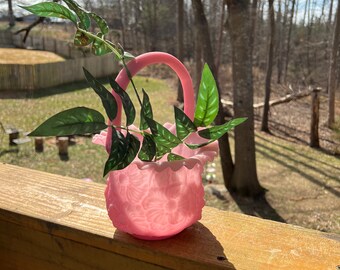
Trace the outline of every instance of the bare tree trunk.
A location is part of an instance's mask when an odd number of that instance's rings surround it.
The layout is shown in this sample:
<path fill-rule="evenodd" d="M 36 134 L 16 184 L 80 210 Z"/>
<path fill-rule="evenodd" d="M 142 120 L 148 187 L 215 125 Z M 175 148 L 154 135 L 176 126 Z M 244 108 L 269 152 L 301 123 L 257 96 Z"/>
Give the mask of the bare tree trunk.
<path fill-rule="evenodd" d="M 299 0 L 296 0 L 296 5 L 295 16 L 294 25 L 297 25 L 298 23 L 297 19 L 298 20 L 299 5 Z"/>
<path fill-rule="evenodd" d="M 253 0 L 251 8 L 251 27 L 252 27 L 250 35 L 250 45 L 252 52 L 251 50 L 251 54 L 253 57 L 253 52 L 255 44 L 256 29 L 257 23 L 257 6 L 258 2 L 257 0 Z"/>
<path fill-rule="evenodd" d="M 195 92 L 196 98 L 198 91 L 201 77 L 202 69 L 203 71 L 202 56 L 202 45 L 201 41 L 200 32 L 197 26 L 196 26 L 194 32 L 195 30 L 195 52 L 194 56 L 195 68 Z"/>
<path fill-rule="evenodd" d="M 289 25 L 287 41 L 286 57 L 285 60 L 286 60 L 285 65 L 284 80 L 285 84 L 287 80 L 288 67 L 289 63 L 290 51 L 290 47 L 291 37 L 293 22 L 294 12 L 295 4 L 295 0 L 292 0 L 292 5 L 290 18 Z"/>
<path fill-rule="evenodd" d="M 184 23 L 184 0 L 177 0 L 177 58 L 181 61 L 183 61 L 184 39 L 183 29 Z M 180 81 L 178 81 L 177 101 L 177 102 L 182 103 L 184 102 L 183 93 L 183 92 Z"/>
<path fill-rule="evenodd" d="M 8 12 L 9 22 L 9 26 L 12 27 L 15 25 L 15 20 L 13 12 L 12 4 L 12 0 L 8 0 Z"/>
<path fill-rule="evenodd" d="M 273 3 L 274 0 L 268 0 L 269 4 L 269 14 L 270 18 L 269 22 L 270 24 L 270 33 L 268 33 L 269 43 L 269 47 L 267 64 L 267 68 L 265 86 L 265 97 L 263 114 L 262 121 L 261 130 L 269 133 L 268 119 L 269 111 L 269 103 L 271 91 L 271 80 L 272 74 L 273 58 L 274 54 L 275 34 L 275 19 Z"/>
<path fill-rule="evenodd" d="M 219 96 L 221 97 L 221 91 L 217 76 L 217 72 L 215 64 L 213 52 L 210 37 L 208 23 L 205 16 L 204 11 L 203 5 L 201 0 L 192 0 L 192 4 L 196 22 L 199 29 L 201 41 L 203 45 L 203 50 L 204 58 L 211 70 L 216 80 L 217 87 L 219 92 Z M 223 174 L 224 182 L 227 187 L 231 180 L 233 171 L 233 163 L 230 149 L 228 133 L 227 133 L 218 140 L 219 144 L 221 161 L 222 170 Z M 225 114 L 220 98 L 219 103 L 219 111 L 216 120 L 216 124 L 220 124 L 224 123 Z"/>
<path fill-rule="evenodd" d="M 307 39 L 306 37 L 307 43 L 306 51 L 307 57 L 307 78 L 310 78 L 310 76 L 312 72 L 311 65 L 310 52 L 310 48 L 312 31 L 313 23 L 310 12 L 311 12 L 311 0 L 309 0 L 308 3 L 308 16 L 307 33 Z M 307 82 L 308 84 L 310 83 L 308 82 Z"/>
<path fill-rule="evenodd" d="M 253 100 L 253 85 L 251 45 L 250 35 L 251 29 L 251 20 L 249 14 L 249 0 L 226 0 L 228 8 L 228 18 L 232 51 L 233 83 L 233 91 L 234 113 L 235 117 L 248 117 L 247 121 L 235 129 L 235 166 L 231 181 L 226 183 L 228 190 L 244 196 L 250 196 L 254 197 L 262 194 L 264 190 L 260 185 L 258 180 L 256 168 L 255 147 Z"/>
<path fill-rule="evenodd" d="M 306 0 L 305 5 L 304 13 L 303 20 L 303 26 L 305 26 L 307 14 L 308 9 L 308 5 L 310 0 Z"/>
<path fill-rule="evenodd" d="M 281 80 L 283 71 L 283 63 L 285 62 L 285 58 L 286 54 L 285 51 L 286 45 L 285 47 L 286 39 L 286 33 L 289 10 L 289 1 L 287 0 L 285 0 L 284 5 L 284 11 L 282 28 L 281 39 L 281 46 L 279 54 L 280 54 L 280 82 L 281 84 Z M 275 15 L 275 12 L 274 13 Z"/>
<path fill-rule="evenodd" d="M 333 0 L 330 0 L 330 7 L 329 11 L 328 24 L 329 29 L 331 28 L 332 22 L 333 8 Z"/>
<path fill-rule="evenodd" d="M 335 120 L 335 98 L 336 80 L 337 58 L 339 44 L 340 38 L 340 0 L 338 0 L 338 3 L 336 17 L 336 21 L 333 34 L 333 44 L 331 57 L 330 62 L 329 79 L 328 86 L 329 84 L 328 93 L 328 105 L 329 109 L 328 114 L 328 127 L 331 128 L 333 127 Z"/>
<path fill-rule="evenodd" d="M 225 4 L 226 3 L 222 2 L 222 7 L 220 23 L 219 27 L 219 34 L 217 43 L 216 54 L 216 64 L 215 62 L 216 68 L 217 74 L 218 74 L 220 63 L 222 57 L 221 48 L 222 50 L 223 36 L 224 23 L 225 11 Z"/>
<path fill-rule="evenodd" d="M 284 41 L 283 40 L 284 38 L 282 34 L 283 30 L 282 23 L 281 18 L 282 20 L 281 4 L 281 0 L 279 0 L 278 3 L 277 22 L 276 20 L 277 32 L 277 43 L 276 47 L 277 63 L 277 83 L 280 84 L 281 84 L 282 71 L 282 64 L 283 58 L 282 60 L 283 43 Z"/>

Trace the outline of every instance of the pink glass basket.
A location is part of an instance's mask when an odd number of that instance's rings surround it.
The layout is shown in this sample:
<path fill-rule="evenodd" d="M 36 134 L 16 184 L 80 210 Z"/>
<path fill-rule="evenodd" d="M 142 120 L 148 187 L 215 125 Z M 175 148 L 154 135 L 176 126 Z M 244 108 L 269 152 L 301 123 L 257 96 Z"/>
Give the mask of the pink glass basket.
<path fill-rule="evenodd" d="M 202 175 L 204 166 L 207 161 L 212 161 L 218 152 L 218 146 L 216 142 L 193 151 L 184 145 L 177 146 L 172 152 L 186 158 L 183 160 L 168 162 L 165 156 L 157 162 L 144 162 L 136 158 L 129 166 L 122 170 L 109 172 L 105 194 L 108 213 L 114 226 L 118 229 L 141 239 L 150 240 L 156 240 L 168 238 L 180 232 L 193 224 L 201 218 L 201 214 L 204 203 L 204 191 L 202 183 Z M 184 111 L 192 120 L 194 116 L 194 94 L 191 77 L 185 67 L 178 59 L 167 53 L 151 52 L 138 56 L 127 64 L 132 77 L 145 66 L 158 63 L 166 64 L 174 70 L 180 79 L 184 93 Z M 110 147 L 112 131 L 109 127 L 108 132 L 103 132 L 93 138 L 93 142 L 105 146 L 108 151 Z M 125 90 L 129 82 L 128 76 L 123 68 L 116 78 L 116 82 Z M 118 103 L 118 114 L 113 124 L 119 126 L 121 121 L 121 105 L 120 98 L 112 91 Z M 206 140 L 193 133 L 187 140 L 188 143 L 202 143 Z M 164 126 L 174 133 L 176 129 L 174 124 L 166 124 Z"/>

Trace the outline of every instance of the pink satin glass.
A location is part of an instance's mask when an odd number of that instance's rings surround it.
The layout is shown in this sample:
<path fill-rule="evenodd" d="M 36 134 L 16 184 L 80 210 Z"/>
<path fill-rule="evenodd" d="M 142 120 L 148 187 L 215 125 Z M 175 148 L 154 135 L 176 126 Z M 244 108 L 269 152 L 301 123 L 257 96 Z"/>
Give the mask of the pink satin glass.
<path fill-rule="evenodd" d="M 144 162 L 136 158 L 126 169 L 110 172 L 105 193 L 107 208 L 110 219 L 115 227 L 138 238 L 148 240 L 156 240 L 168 238 L 180 232 L 193 224 L 201 218 L 201 214 L 204 203 L 204 191 L 202 183 L 202 176 L 204 164 L 208 161 L 212 161 L 218 152 L 218 146 L 216 142 L 193 151 L 184 145 L 177 146 L 172 152 L 183 156 L 184 160 L 170 162 L 164 157 L 156 162 Z M 192 120 L 194 116 L 194 96 L 192 81 L 188 72 L 182 63 L 176 58 L 169 54 L 158 52 L 150 52 L 137 57 L 127 64 L 132 76 L 144 67 L 156 63 L 162 63 L 171 67 L 177 74 L 180 79 L 184 93 L 184 111 Z M 94 137 L 92 142 L 105 146 L 108 151 L 110 147 L 112 131 L 109 127 L 108 132 L 104 131 Z M 124 90 L 130 81 L 124 69 L 117 76 L 116 81 Z M 202 143 L 207 141 L 194 133 L 185 141 L 189 143 Z M 120 98 L 112 91 L 119 104 L 118 114 L 113 123 L 119 127 L 121 120 L 121 105 Z M 175 133 L 176 128 L 174 124 L 164 124 L 171 132 Z M 138 140 L 142 140 L 142 136 L 138 136 Z"/>

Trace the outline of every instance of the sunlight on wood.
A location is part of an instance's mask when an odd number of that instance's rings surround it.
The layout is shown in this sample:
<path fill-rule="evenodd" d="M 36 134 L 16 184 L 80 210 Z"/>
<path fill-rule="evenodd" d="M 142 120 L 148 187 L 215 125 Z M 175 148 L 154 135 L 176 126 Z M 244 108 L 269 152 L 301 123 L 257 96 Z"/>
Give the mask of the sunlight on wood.
<path fill-rule="evenodd" d="M 0 236 L 0 258 L 2 269 L 59 269 L 63 268 L 72 269 L 134 269 L 261 269 L 335 269 L 340 261 L 340 246 L 338 236 L 319 232 L 298 227 L 205 207 L 202 220 L 171 239 L 151 242 L 138 240 L 113 228 L 107 216 L 103 193 L 106 186 L 75 179 L 41 172 L 5 164 L 0 164 Z"/>

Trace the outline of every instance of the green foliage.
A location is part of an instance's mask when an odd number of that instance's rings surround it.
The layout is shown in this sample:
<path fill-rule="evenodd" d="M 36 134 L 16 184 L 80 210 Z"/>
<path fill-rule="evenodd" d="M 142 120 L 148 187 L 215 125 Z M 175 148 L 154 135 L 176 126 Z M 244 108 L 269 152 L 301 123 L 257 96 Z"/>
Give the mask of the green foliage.
<path fill-rule="evenodd" d="M 109 32 L 109 28 L 106 21 L 101 17 L 94 13 L 88 13 L 90 16 L 97 24 L 100 29 L 102 34 L 105 35 Z"/>
<path fill-rule="evenodd" d="M 161 158 L 164 154 L 171 152 L 172 149 L 182 143 L 182 141 L 178 138 L 162 125 L 155 121 L 155 120 L 145 117 L 147 118 L 145 118 L 148 124 L 153 135 L 154 140 L 156 144 L 156 157 L 157 159 Z"/>
<path fill-rule="evenodd" d="M 216 140 L 223 136 L 224 134 L 238 125 L 242 123 L 248 119 L 246 118 L 236 118 L 222 125 L 216 126 L 202 130 L 201 129 L 198 133 L 201 137 L 212 140 Z"/>
<path fill-rule="evenodd" d="M 128 126 L 132 124 L 133 124 L 134 120 L 135 120 L 136 112 L 135 108 L 129 96 L 116 82 L 111 76 L 109 79 L 109 81 L 111 86 L 116 93 L 120 96 L 124 110 L 126 117 L 126 125 Z"/>
<path fill-rule="evenodd" d="M 129 95 L 117 84 L 113 78 L 109 79 L 111 87 L 121 99 L 126 117 L 126 125 L 119 127 L 111 126 L 112 130 L 111 147 L 108 159 L 104 168 L 104 176 L 113 170 L 121 170 L 128 166 L 136 157 L 143 161 L 157 161 L 167 154 L 167 161 L 181 160 L 185 158 L 171 152 L 173 148 L 183 143 L 192 150 L 202 147 L 218 139 L 232 128 L 246 120 L 246 118 L 235 119 L 223 125 L 211 127 L 198 131 L 198 135 L 208 140 L 201 144 L 189 144 L 184 141 L 191 134 L 197 132 L 198 127 L 208 127 L 214 120 L 219 110 L 219 97 L 215 80 L 207 64 L 205 64 L 202 75 L 198 96 L 197 105 L 194 117 L 194 122 L 181 110 L 175 107 L 174 110 L 177 136 L 153 119 L 153 109 L 148 94 L 142 88 L 142 101 L 140 97 L 125 61 L 135 57 L 122 48 L 105 39 L 105 35 L 110 31 L 105 20 L 96 14 L 86 11 L 73 0 L 65 0 L 67 7 L 54 3 L 42 3 L 24 8 L 40 16 L 46 16 L 70 19 L 77 27 L 74 40 L 74 44 L 78 46 L 92 46 L 92 50 L 95 55 L 102 55 L 111 53 L 115 55 L 116 60 L 121 60 L 130 80 L 140 106 L 140 131 L 133 130 L 128 127 L 134 123 L 136 116 L 136 110 Z M 29 135 L 34 136 L 49 136 L 94 133 L 107 128 L 103 115 L 92 109 L 81 107 L 77 107 L 57 114 L 48 119 Z M 91 87 L 100 98 L 109 120 L 113 121 L 117 115 L 117 102 L 113 95 L 88 71 L 84 68 L 85 77 Z M 92 20 L 99 26 L 100 32 L 96 34 L 89 32 Z M 140 133 L 143 137 L 143 142 L 140 149 L 140 141 L 131 132 Z M 121 133 L 120 129 L 126 129 L 126 136 Z M 152 134 L 147 131 L 149 127 Z"/>
<path fill-rule="evenodd" d="M 29 6 L 20 6 L 20 7 L 29 11 L 38 16 L 45 17 L 53 17 L 57 18 L 68 19 L 75 23 L 76 25 L 77 21 L 77 18 L 74 13 L 73 14 L 70 10 L 63 6 L 59 4 L 52 2 L 43 2 L 45 3 L 41 3 Z"/>
<path fill-rule="evenodd" d="M 167 160 L 170 161 L 182 160 L 185 158 L 181 156 L 173 153 L 169 153 L 167 157 Z"/>
<path fill-rule="evenodd" d="M 120 132 L 112 128 L 112 142 L 110 154 L 104 168 L 104 172 L 103 176 L 107 175 L 110 171 L 115 170 L 119 170 L 123 169 L 129 165 L 133 161 L 137 154 L 139 150 L 140 144 L 139 140 L 133 135 L 129 133 L 127 133 L 126 137 Z"/>
<path fill-rule="evenodd" d="M 175 114 L 176 130 L 177 135 L 179 139 L 184 140 L 187 136 L 193 132 L 197 131 L 197 128 L 194 124 L 190 119 L 183 111 L 176 107 L 174 107 Z"/>
<path fill-rule="evenodd" d="M 86 78 L 88 82 L 92 88 L 97 94 L 101 99 L 102 103 L 109 118 L 112 122 L 114 120 L 117 114 L 117 103 L 113 95 L 98 81 L 91 75 L 89 71 L 87 71 L 83 66 L 84 73 Z"/>
<path fill-rule="evenodd" d="M 122 161 L 118 163 L 118 165 L 112 170 L 119 170 L 123 169 L 129 165 L 135 158 L 136 157 L 139 150 L 140 145 L 140 141 L 133 135 L 129 133 L 128 132 L 126 138 L 127 146 L 125 152 L 126 153 Z"/>
<path fill-rule="evenodd" d="M 105 164 L 103 176 L 107 175 L 110 171 L 114 169 L 124 158 L 126 154 L 127 144 L 126 140 L 123 134 L 119 131 L 117 131 L 113 126 L 112 129 L 111 148 L 110 152 L 109 157 Z"/>
<path fill-rule="evenodd" d="M 78 17 L 80 21 L 79 25 L 81 29 L 87 30 L 90 28 L 91 22 L 90 18 L 85 10 L 80 7 L 75 1 L 71 0 L 64 0 L 64 1 L 70 9 L 74 11 Z"/>
<path fill-rule="evenodd" d="M 105 120 L 103 115 L 99 112 L 95 110 L 89 108 L 83 107 L 78 107 L 70 109 L 61 112 L 55 115 L 48 119 L 44 122 L 27 136 L 59 136 L 74 135 L 94 133 L 98 132 L 106 128 Z"/>
<path fill-rule="evenodd" d="M 78 30 L 77 29 L 74 39 L 74 45 L 79 46 L 86 46 L 90 45 L 93 41 L 93 38 Z"/>
<path fill-rule="evenodd" d="M 194 120 L 195 125 L 198 127 L 204 127 L 210 125 L 214 120 L 217 115 L 219 107 L 219 99 L 218 92 L 215 80 L 210 69 L 206 63 L 204 67 L 200 84 Z"/>
<path fill-rule="evenodd" d="M 138 158 L 143 161 L 152 161 L 156 154 L 156 145 L 152 136 L 153 135 L 147 134 L 149 133 L 144 133 L 144 137 L 143 141 L 142 146 L 139 153 Z"/>
<path fill-rule="evenodd" d="M 101 56 L 99 55 L 104 55 L 112 52 L 110 48 L 107 43 L 103 40 L 104 35 L 102 33 L 98 33 L 97 36 L 100 39 L 94 39 L 92 46 L 92 52 L 96 55 Z"/>
<path fill-rule="evenodd" d="M 146 130 L 149 126 L 148 121 L 147 123 L 146 118 L 154 119 L 153 118 L 153 113 L 152 108 L 148 94 L 146 93 L 144 89 L 142 89 L 143 95 L 143 100 L 141 109 L 140 114 L 140 130 Z"/>

